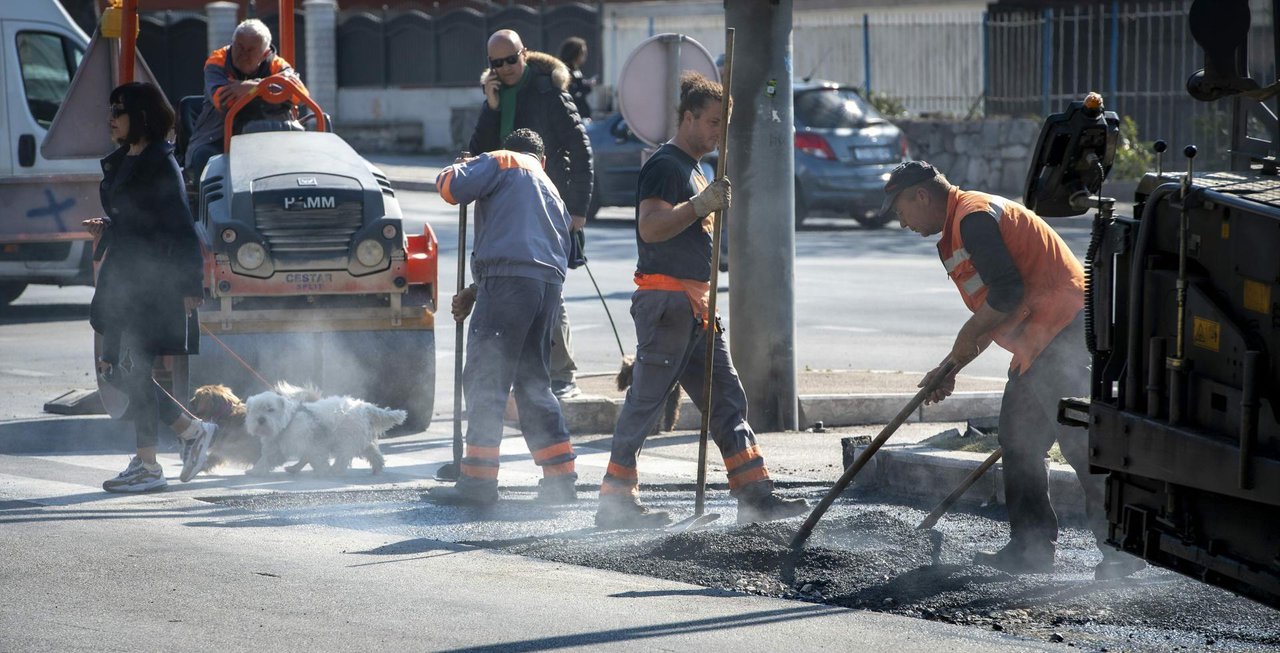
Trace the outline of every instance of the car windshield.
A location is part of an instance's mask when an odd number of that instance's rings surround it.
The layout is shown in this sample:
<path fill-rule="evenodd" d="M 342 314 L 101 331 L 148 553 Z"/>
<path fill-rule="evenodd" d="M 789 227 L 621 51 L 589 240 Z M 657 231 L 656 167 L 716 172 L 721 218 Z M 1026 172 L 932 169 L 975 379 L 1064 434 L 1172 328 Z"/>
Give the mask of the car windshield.
<path fill-rule="evenodd" d="M 884 118 L 852 88 L 821 88 L 801 92 L 796 95 L 794 101 L 794 112 L 798 121 L 809 128 L 820 129 L 857 128 L 873 123 L 884 122 Z"/>

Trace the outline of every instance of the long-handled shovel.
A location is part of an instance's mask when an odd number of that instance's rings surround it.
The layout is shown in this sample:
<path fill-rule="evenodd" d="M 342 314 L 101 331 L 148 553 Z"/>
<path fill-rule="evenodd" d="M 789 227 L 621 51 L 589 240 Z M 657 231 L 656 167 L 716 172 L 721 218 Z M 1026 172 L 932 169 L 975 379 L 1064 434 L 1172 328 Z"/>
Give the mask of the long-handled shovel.
<path fill-rule="evenodd" d="M 983 463 L 976 468 L 917 526 L 917 530 L 927 530 L 933 528 L 940 519 L 968 489 L 992 467 L 1001 457 L 1003 452 L 1002 448 L 997 448 Z"/>
<path fill-rule="evenodd" d="M 672 526 L 671 528 L 689 530 L 711 523 L 719 518 L 719 514 L 705 514 L 706 470 L 709 429 L 712 404 L 712 381 L 714 370 L 716 335 L 716 314 L 720 252 L 723 224 L 728 209 L 713 213 L 713 235 L 708 314 L 704 371 L 704 396 L 699 445 L 697 481 L 695 500 L 695 512 L 693 516 Z M 719 137 L 720 154 L 718 159 L 716 176 L 717 180 L 725 176 L 729 153 L 727 136 L 730 118 L 733 59 L 735 28 L 726 28 L 725 60 L 722 87 L 722 119 Z"/>
<path fill-rule="evenodd" d="M 791 552 L 790 563 L 793 564 L 797 554 L 809 537 L 813 529 L 837 497 L 839 497 L 869 460 L 909 417 L 951 374 L 955 367 L 955 363 L 948 359 L 934 378 L 922 388 L 880 433 L 844 473 L 828 493 L 818 504 L 793 538 L 790 544 Z"/>
<path fill-rule="evenodd" d="M 453 417 L 453 461 L 438 468 L 435 476 L 436 480 L 447 481 L 454 481 L 458 480 L 463 452 L 462 410 L 463 395 L 462 382 L 464 351 L 465 325 L 464 321 L 455 321 L 454 392 Z M 465 289 L 466 267 L 466 258 L 467 204 L 459 204 L 458 249 L 457 260 L 457 293 L 461 293 Z M 469 154 L 463 153 L 464 158 Z"/>

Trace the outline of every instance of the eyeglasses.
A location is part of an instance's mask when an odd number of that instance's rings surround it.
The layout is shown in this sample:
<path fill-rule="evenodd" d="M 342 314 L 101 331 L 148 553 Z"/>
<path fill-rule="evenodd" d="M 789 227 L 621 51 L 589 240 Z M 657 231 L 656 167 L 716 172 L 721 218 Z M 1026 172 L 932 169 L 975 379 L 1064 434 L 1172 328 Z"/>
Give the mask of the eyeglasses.
<path fill-rule="evenodd" d="M 117 118 L 123 115 L 127 114 L 127 110 L 123 106 L 119 105 L 113 105 L 108 108 L 111 118 Z"/>
<path fill-rule="evenodd" d="M 520 56 L 525 50 L 523 49 L 518 52 L 504 58 L 493 59 L 489 59 L 490 66 L 495 69 L 503 67 L 505 65 L 515 65 L 520 60 Z"/>

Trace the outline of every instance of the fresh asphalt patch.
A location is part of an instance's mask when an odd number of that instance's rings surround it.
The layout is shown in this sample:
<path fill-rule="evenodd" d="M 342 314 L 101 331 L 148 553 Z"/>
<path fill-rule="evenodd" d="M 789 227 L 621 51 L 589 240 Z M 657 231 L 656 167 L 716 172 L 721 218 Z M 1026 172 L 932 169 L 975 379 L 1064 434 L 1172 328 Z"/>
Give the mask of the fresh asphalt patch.
<path fill-rule="evenodd" d="M 1124 580 L 1096 582 L 1091 569 L 1101 559 L 1089 532 L 1072 527 L 1061 530 L 1055 573 L 1015 576 L 970 563 L 975 550 L 999 548 L 1008 538 L 1007 523 L 999 512 L 948 514 L 933 532 L 915 530 L 925 511 L 875 498 L 845 499 L 834 505 L 797 558 L 788 547 L 801 519 L 737 527 L 734 501 L 721 491 L 708 496 L 707 511 L 722 514 L 721 519 L 702 530 L 684 533 L 665 531 L 601 531 L 593 528 L 594 496 L 583 492 L 583 501 L 573 506 L 544 506 L 534 502 L 532 488 L 505 492 L 499 504 L 484 508 L 438 506 L 425 499 L 421 490 L 396 488 L 202 497 L 231 509 L 224 516 L 225 526 L 252 525 L 245 513 L 269 517 L 274 523 L 321 524 L 385 533 L 391 540 L 384 548 L 390 551 L 476 546 L 553 561 L 697 584 L 716 592 L 739 592 L 891 613 L 990 630 L 1097 651 L 1160 651 L 1183 650 L 1245 651 L 1280 646 L 1280 612 L 1164 570 L 1148 569 Z M 644 489 L 646 505 L 671 512 L 677 521 L 691 514 L 691 492 Z M 822 489 L 790 488 L 783 493 L 818 500 Z"/>

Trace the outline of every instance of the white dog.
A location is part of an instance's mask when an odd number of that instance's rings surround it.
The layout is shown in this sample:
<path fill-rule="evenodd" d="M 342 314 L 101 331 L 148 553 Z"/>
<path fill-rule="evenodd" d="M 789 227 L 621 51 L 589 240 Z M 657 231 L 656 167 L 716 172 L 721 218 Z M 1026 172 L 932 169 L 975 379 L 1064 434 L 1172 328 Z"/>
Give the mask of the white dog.
<path fill-rule="evenodd" d="M 406 419 L 406 411 L 385 409 L 362 400 L 344 396 L 331 396 L 308 402 L 308 391 L 282 382 L 273 390 L 250 397 L 246 402 L 245 429 L 263 440 L 262 457 L 247 473 L 259 475 L 268 473 L 283 461 L 296 459 L 297 463 L 286 469 L 293 474 L 309 463 L 316 471 L 341 473 L 348 468 L 352 459 L 358 456 L 367 459 L 375 475 L 383 469 L 385 461 L 375 440 Z"/>

